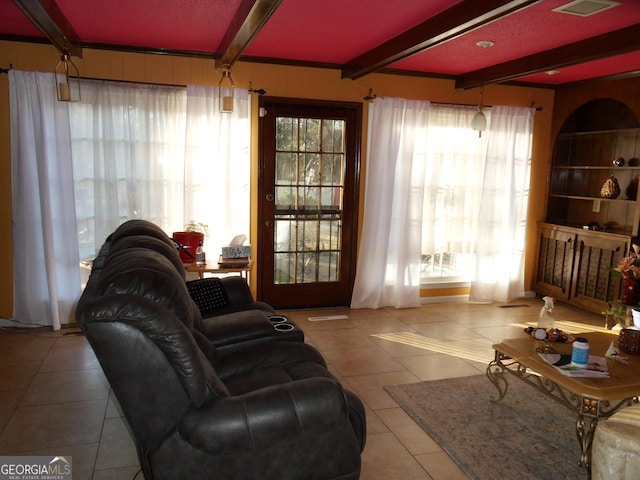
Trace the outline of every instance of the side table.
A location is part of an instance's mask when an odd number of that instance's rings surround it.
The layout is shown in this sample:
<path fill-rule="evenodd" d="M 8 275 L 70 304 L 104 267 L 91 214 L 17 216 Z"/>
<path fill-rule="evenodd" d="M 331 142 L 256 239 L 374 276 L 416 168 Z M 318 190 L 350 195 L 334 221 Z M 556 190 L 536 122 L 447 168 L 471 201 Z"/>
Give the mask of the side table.
<path fill-rule="evenodd" d="M 186 268 L 187 272 L 197 273 L 201 279 L 204 278 L 204 273 L 219 274 L 232 274 L 236 273 L 248 280 L 249 273 L 253 266 L 255 260 L 250 259 L 246 265 L 242 266 L 234 266 L 232 267 L 221 265 L 217 262 L 213 261 L 207 261 L 205 266 L 198 266 L 194 263 L 189 264 Z"/>

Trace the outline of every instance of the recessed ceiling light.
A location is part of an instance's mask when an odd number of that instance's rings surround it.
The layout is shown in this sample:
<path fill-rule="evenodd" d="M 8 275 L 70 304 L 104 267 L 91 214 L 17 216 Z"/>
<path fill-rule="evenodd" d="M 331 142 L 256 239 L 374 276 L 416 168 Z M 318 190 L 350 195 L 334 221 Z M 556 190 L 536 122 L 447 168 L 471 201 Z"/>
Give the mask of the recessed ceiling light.
<path fill-rule="evenodd" d="M 558 70 L 550 70 L 545 72 L 546 74 L 552 76 L 560 73 L 560 71 Z"/>
<path fill-rule="evenodd" d="M 586 17 L 609 9 L 620 5 L 622 3 L 611 0 L 576 0 L 554 9 L 552 10 L 555 12 L 566 13 Z"/>
<path fill-rule="evenodd" d="M 490 41 L 480 41 L 475 44 L 478 46 L 484 48 L 488 48 L 493 46 L 494 44 L 494 42 Z"/>

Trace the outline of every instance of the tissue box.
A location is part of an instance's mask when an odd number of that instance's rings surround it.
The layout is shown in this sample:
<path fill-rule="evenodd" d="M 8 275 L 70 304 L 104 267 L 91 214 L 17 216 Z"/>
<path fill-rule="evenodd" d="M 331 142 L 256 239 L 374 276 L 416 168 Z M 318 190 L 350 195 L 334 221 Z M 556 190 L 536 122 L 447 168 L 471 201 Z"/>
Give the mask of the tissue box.
<path fill-rule="evenodd" d="M 235 258 L 246 258 L 251 257 L 252 250 L 251 246 L 234 246 L 230 247 L 222 247 L 222 259 Z"/>

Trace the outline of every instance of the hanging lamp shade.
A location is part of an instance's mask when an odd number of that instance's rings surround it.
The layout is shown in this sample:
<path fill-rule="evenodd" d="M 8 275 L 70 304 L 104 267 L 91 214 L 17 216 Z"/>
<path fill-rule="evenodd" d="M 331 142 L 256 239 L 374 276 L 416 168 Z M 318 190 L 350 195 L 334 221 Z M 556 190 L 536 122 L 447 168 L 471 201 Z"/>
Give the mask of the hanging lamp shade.
<path fill-rule="evenodd" d="M 479 102 L 477 106 L 477 111 L 472 119 L 471 124 L 472 129 L 479 132 L 479 139 L 481 136 L 482 131 L 486 129 L 486 124 L 487 122 L 486 117 L 482 111 L 482 107 L 483 91 L 484 87 L 482 85 L 480 88 L 480 95 Z"/>
<path fill-rule="evenodd" d="M 222 76 L 219 82 L 219 110 L 223 113 L 232 113 L 234 106 L 234 82 L 231 76 L 231 66 L 226 64 L 223 67 Z"/>
<path fill-rule="evenodd" d="M 79 71 L 71 59 L 69 54 L 62 54 L 60 60 L 54 69 L 54 79 L 56 88 L 56 92 L 58 101 L 76 102 L 81 100 Z"/>
<path fill-rule="evenodd" d="M 486 117 L 482 111 L 480 107 L 478 107 L 478 110 L 473 117 L 471 123 L 472 129 L 481 132 L 486 129 L 486 121 L 487 123 Z"/>

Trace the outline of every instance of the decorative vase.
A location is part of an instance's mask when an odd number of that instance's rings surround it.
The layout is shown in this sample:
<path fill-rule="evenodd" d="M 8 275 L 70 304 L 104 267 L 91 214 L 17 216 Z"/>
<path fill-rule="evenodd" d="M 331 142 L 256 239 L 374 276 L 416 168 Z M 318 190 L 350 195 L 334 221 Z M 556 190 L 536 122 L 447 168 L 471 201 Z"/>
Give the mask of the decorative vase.
<path fill-rule="evenodd" d="M 618 181 L 612 174 L 603 184 L 600 191 L 601 198 L 612 199 L 617 198 L 620 193 L 620 187 Z"/>
<path fill-rule="evenodd" d="M 622 295 L 621 299 L 622 303 L 626 305 L 630 305 L 634 306 L 640 304 L 640 286 L 637 279 L 624 278 L 622 286 Z"/>

